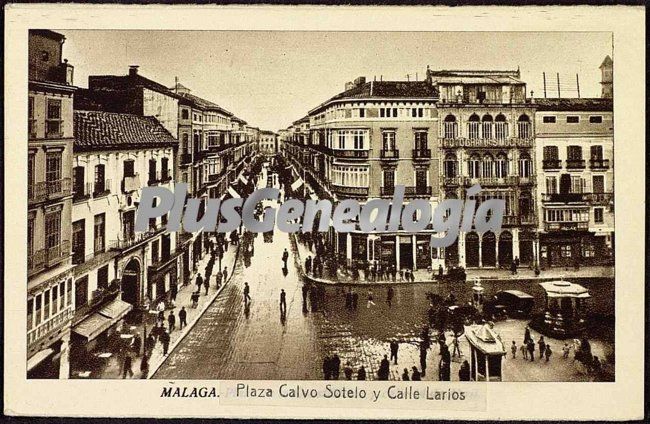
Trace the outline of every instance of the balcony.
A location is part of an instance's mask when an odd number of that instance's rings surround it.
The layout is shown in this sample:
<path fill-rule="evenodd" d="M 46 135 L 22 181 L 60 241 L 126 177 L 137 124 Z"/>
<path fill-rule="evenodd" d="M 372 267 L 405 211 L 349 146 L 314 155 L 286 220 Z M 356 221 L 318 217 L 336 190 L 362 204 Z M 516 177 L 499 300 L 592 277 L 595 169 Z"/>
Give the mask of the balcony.
<path fill-rule="evenodd" d="M 149 266 L 149 270 L 153 272 L 157 272 L 161 270 L 165 267 L 169 265 L 184 252 L 180 249 L 178 250 L 173 250 L 167 254 L 164 254 L 154 260 L 152 260 L 152 264 Z"/>
<path fill-rule="evenodd" d="M 519 225 L 520 217 L 515 215 L 505 215 L 504 217 L 503 215 L 502 225 L 506 225 L 510 226 Z"/>
<path fill-rule="evenodd" d="M 380 152 L 380 158 L 382 159 L 391 160 L 395 160 L 399 159 L 399 150 L 395 149 L 392 149 L 388 150 L 382 149 Z"/>
<path fill-rule="evenodd" d="M 467 177 L 464 180 L 464 185 L 468 186 L 472 186 L 476 184 L 480 184 L 482 186 L 504 186 L 508 187 L 513 186 L 518 184 L 520 177 L 516 176 L 508 176 L 503 178 L 491 177 L 481 177 L 477 178 Z"/>
<path fill-rule="evenodd" d="M 77 184 L 73 189 L 73 202 L 80 202 L 88 200 L 90 197 L 91 187 L 91 183 L 81 184 Z"/>
<path fill-rule="evenodd" d="M 70 256 L 70 242 L 66 240 L 59 243 L 60 244 L 47 248 L 41 249 L 32 253 L 30 256 L 28 253 L 28 274 L 30 274 L 53 266 Z"/>
<path fill-rule="evenodd" d="M 584 200 L 594 205 L 599 205 L 606 206 L 611 204 L 614 200 L 614 193 L 589 193 L 583 195 Z"/>
<path fill-rule="evenodd" d="M 443 180 L 443 184 L 446 186 L 459 186 L 463 184 L 464 182 L 464 177 L 458 176 L 445 176 Z"/>
<path fill-rule="evenodd" d="M 380 195 L 383 197 L 390 197 L 394 195 L 395 189 L 394 187 L 381 187 L 380 190 Z"/>
<path fill-rule="evenodd" d="M 368 187 L 355 187 L 341 186 L 332 184 L 332 191 L 342 196 L 347 197 L 365 197 L 367 198 L 369 190 Z"/>
<path fill-rule="evenodd" d="M 412 156 L 413 160 L 427 160 L 431 158 L 431 150 L 429 149 L 413 149 L 412 152 Z"/>
<path fill-rule="evenodd" d="M 544 222 L 544 228 L 546 232 L 555 231 L 561 231 L 584 230 L 589 230 L 589 223 L 585 221 L 580 221 L 576 222 Z"/>
<path fill-rule="evenodd" d="M 592 159 L 588 162 L 590 162 L 590 168 L 593 169 L 608 169 L 610 166 L 609 159 Z"/>
<path fill-rule="evenodd" d="M 114 300 L 118 295 L 120 291 L 120 279 L 114 279 L 107 286 L 93 291 L 89 303 L 82 306 L 80 305 L 75 305 L 74 315 L 72 321 L 72 325 L 75 326 L 92 314 L 100 310 L 108 303 Z"/>
<path fill-rule="evenodd" d="M 122 185 L 122 191 L 125 193 L 129 193 L 140 189 L 141 187 L 139 176 L 139 174 L 135 174 L 134 176 L 126 176 L 123 178 Z"/>
<path fill-rule="evenodd" d="M 180 161 L 181 165 L 187 165 L 192 163 L 192 155 L 189 153 L 182 153 L 180 156 Z"/>
<path fill-rule="evenodd" d="M 46 127 L 45 136 L 47 138 L 59 138 L 63 137 L 62 129 L 63 127 L 63 121 L 59 119 L 47 119 L 45 123 L 45 129 Z"/>
<path fill-rule="evenodd" d="M 150 227 L 148 231 L 141 233 L 134 234 L 120 239 L 109 241 L 109 247 L 110 249 L 122 251 L 127 250 L 149 239 L 157 234 L 162 231 L 162 226 L 158 227 Z"/>
<path fill-rule="evenodd" d="M 428 186 L 409 186 L 405 187 L 405 196 L 410 197 L 418 197 L 423 196 L 430 197 L 432 194 L 432 187 Z"/>
<path fill-rule="evenodd" d="M 110 194 L 110 190 L 111 180 L 107 179 L 99 182 L 95 182 L 93 189 L 93 197 L 96 198 L 102 197 L 107 195 Z"/>
<path fill-rule="evenodd" d="M 581 193 L 542 193 L 541 197 L 543 202 L 558 203 L 580 203 L 585 202 L 585 194 Z"/>
<path fill-rule="evenodd" d="M 369 155 L 369 150 L 346 150 L 332 149 L 333 156 L 338 158 L 351 159 L 368 159 Z"/>
<path fill-rule="evenodd" d="M 585 167 L 585 160 L 583 159 L 567 159 L 566 161 L 566 165 L 567 169 L 584 169 Z"/>
<path fill-rule="evenodd" d="M 546 170 L 561 169 L 561 160 L 557 159 L 544 159 L 542 162 L 542 168 Z"/>
<path fill-rule="evenodd" d="M 491 139 L 477 138 L 462 138 L 459 137 L 455 138 L 443 138 L 441 143 L 443 148 L 515 148 L 513 147 L 528 148 L 533 147 L 534 138 L 516 138 L 512 137 L 500 139 L 490 138 Z"/>

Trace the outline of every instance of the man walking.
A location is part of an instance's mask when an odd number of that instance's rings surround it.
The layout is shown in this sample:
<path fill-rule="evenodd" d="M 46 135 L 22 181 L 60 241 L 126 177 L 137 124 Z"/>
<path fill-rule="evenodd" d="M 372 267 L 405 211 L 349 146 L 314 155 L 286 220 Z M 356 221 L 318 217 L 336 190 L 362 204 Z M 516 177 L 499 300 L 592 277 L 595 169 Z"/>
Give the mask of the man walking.
<path fill-rule="evenodd" d="M 186 322 L 187 313 L 184 306 L 183 306 L 179 312 L 179 318 L 180 324 L 179 322 L 180 328 L 178 329 L 182 330 L 186 325 L 187 327 L 187 320 Z"/>
<path fill-rule="evenodd" d="M 391 357 L 389 359 L 394 360 L 394 364 L 397 365 L 399 344 L 396 340 L 392 340 L 390 344 Z"/>
<path fill-rule="evenodd" d="M 454 333 L 453 346 L 453 356 L 455 357 L 457 351 L 459 357 L 462 356 L 462 353 L 460 349 L 459 344 L 458 335 L 457 337 Z"/>
<path fill-rule="evenodd" d="M 286 315 L 286 293 L 284 289 L 281 289 L 280 298 L 280 311 L 282 315 Z"/>
<path fill-rule="evenodd" d="M 168 333 L 163 328 L 161 336 L 160 337 L 161 342 L 163 346 L 163 355 L 167 357 L 170 340 L 170 337 Z"/>
<path fill-rule="evenodd" d="M 425 343 L 421 341 L 420 348 L 420 360 L 421 370 L 422 368 L 421 376 L 425 376 L 426 372 L 426 366 L 427 348 Z"/>
<path fill-rule="evenodd" d="M 246 304 L 251 301 L 251 298 L 249 294 L 250 290 L 250 288 L 247 282 L 245 282 L 244 289 L 243 291 L 245 304 Z"/>
<path fill-rule="evenodd" d="M 208 295 L 209 285 L 209 277 L 204 280 L 205 295 Z"/>
<path fill-rule="evenodd" d="M 125 379 L 128 372 L 130 378 L 132 378 L 134 374 L 132 370 L 132 359 L 130 353 L 127 352 L 127 353 L 124 358 L 123 367 L 122 378 Z"/>
<path fill-rule="evenodd" d="M 285 248 L 282 256 L 283 266 L 284 269 L 287 269 L 287 263 L 289 256 L 287 249 Z"/>
<path fill-rule="evenodd" d="M 392 305 L 392 300 L 394 296 L 394 291 L 392 287 L 393 286 L 389 286 L 387 292 L 387 300 L 386 300 L 389 307 L 393 306 Z"/>
<path fill-rule="evenodd" d="M 197 290 L 196 291 L 200 293 L 201 289 L 203 285 L 203 278 L 200 272 L 199 272 L 197 276 L 195 281 L 197 288 Z"/>
<path fill-rule="evenodd" d="M 174 314 L 173 311 L 171 311 L 168 317 L 169 330 L 170 334 L 175 329 L 175 325 L 176 319 Z"/>

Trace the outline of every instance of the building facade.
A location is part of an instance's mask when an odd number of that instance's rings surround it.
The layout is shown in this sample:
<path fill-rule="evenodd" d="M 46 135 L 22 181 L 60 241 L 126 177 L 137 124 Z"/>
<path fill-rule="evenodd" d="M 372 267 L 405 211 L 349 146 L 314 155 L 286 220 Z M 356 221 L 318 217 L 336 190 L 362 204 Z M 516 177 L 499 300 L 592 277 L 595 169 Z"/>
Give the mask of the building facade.
<path fill-rule="evenodd" d="M 536 132 L 538 167 L 541 173 L 538 183 L 538 208 L 540 212 L 539 228 L 540 238 L 540 267 L 594 265 L 613 265 L 614 239 L 614 171 L 613 144 L 613 106 L 611 98 L 594 98 L 590 99 L 537 99 Z"/>
<path fill-rule="evenodd" d="M 439 193 L 431 189 L 439 185 L 439 161 L 437 155 L 438 114 L 435 106 L 438 96 L 436 89 L 427 82 L 366 81 L 362 76 L 346 86 L 347 90 L 309 111 L 307 116 L 295 122 L 286 132 L 282 144 L 286 157 L 294 166 L 298 175 L 312 187 L 320 198 L 330 198 L 336 201 L 351 198 L 364 202 L 371 198 L 392 198 L 397 185 L 405 186 L 405 202 L 415 199 L 426 199 L 434 208 L 439 199 Z M 378 263 L 400 269 L 428 269 L 442 264 L 439 249 L 430 248 L 430 237 L 433 232 L 430 228 L 416 234 L 401 230 L 379 234 L 330 232 L 336 253 L 349 264 L 366 262 L 372 264 Z"/>
<path fill-rule="evenodd" d="M 29 30 L 28 147 L 27 276 L 27 376 L 38 378 L 69 378 L 69 353 L 70 325 L 74 310 L 74 281 L 72 272 L 71 239 L 72 192 L 73 124 L 73 67 L 62 59 L 62 50 L 65 39 L 61 34 L 45 30 Z"/>
<path fill-rule="evenodd" d="M 517 258 L 523 265 L 533 265 L 537 257 L 535 194 L 535 173 L 534 128 L 535 106 L 526 96 L 526 85 L 520 79 L 519 71 L 437 71 L 427 70 L 427 81 L 441 93 L 438 103 L 438 137 L 440 149 L 441 176 L 440 195 L 446 199 L 465 199 L 466 190 L 478 183 L 483 190 L 475 198 L 478 207 L 483 200 L 497 198 L 506 201 L 502 229 L 498 234 L 494 233 L 461 232 L 456 243 L 446 248 L 444 253 L 446 266 L 461 266 L 467 268 L 490 268 L 509 267 Z"/>
<path fill-rule="evenodd" d="M 260 154 L 271 156 L 278 153 L 278 135 L 271 131 L 265 130 L 260 131 L 260 138 L 258 150 Z"/>

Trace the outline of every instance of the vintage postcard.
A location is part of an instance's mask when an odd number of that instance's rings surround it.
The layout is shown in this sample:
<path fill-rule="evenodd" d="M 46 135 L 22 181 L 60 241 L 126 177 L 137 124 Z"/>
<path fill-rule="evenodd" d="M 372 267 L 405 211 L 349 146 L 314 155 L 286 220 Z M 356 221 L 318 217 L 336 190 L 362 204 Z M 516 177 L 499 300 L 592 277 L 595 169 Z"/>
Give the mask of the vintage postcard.
<path fill-rule="evenodd" d="M 641 419 L 643 398 L 643 369 L 644 89 L 643 9 L 631 7 L 443 8 L 85 6 L 9 5 L 5 10 L 5 213 L 5 413 L 13 415 L 205 417 Z"/>

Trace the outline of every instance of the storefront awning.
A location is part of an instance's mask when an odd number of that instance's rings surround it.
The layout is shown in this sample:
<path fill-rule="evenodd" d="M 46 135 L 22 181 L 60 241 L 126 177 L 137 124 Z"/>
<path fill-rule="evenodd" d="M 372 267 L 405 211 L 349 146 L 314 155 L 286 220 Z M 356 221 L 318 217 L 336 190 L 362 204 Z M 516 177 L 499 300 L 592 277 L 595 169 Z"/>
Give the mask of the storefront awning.
<path fill-rule="evenodd" d="M 232 198 L 241 198 L 241 197 L 237 191 L 231 186 L 228 187 L 228 192 Z"/>
<path fill-rule="evenodd" d="M 88 339 L 89 341 L 92 340 L 105 331 L 129 312 L 133 307 L 132 305 L 119 299 L 115 299 L 97 312 L 85 319 L 73 328 L 74 332 Z"/>
<path fill-rule="evenodd" d="M 28 359 L 27 364 L 27 371 L 30 371 L 54 353 L 54 351 L 51 347 L 38 352 L 30 358 Z"/>
<path fill-rule="evenodd" d="M 291 185 L 291 189 L 294 191 L 301 187 L 302 186 L 304 182 L 302 179 L 303 178 L 299 178 Z"/>

